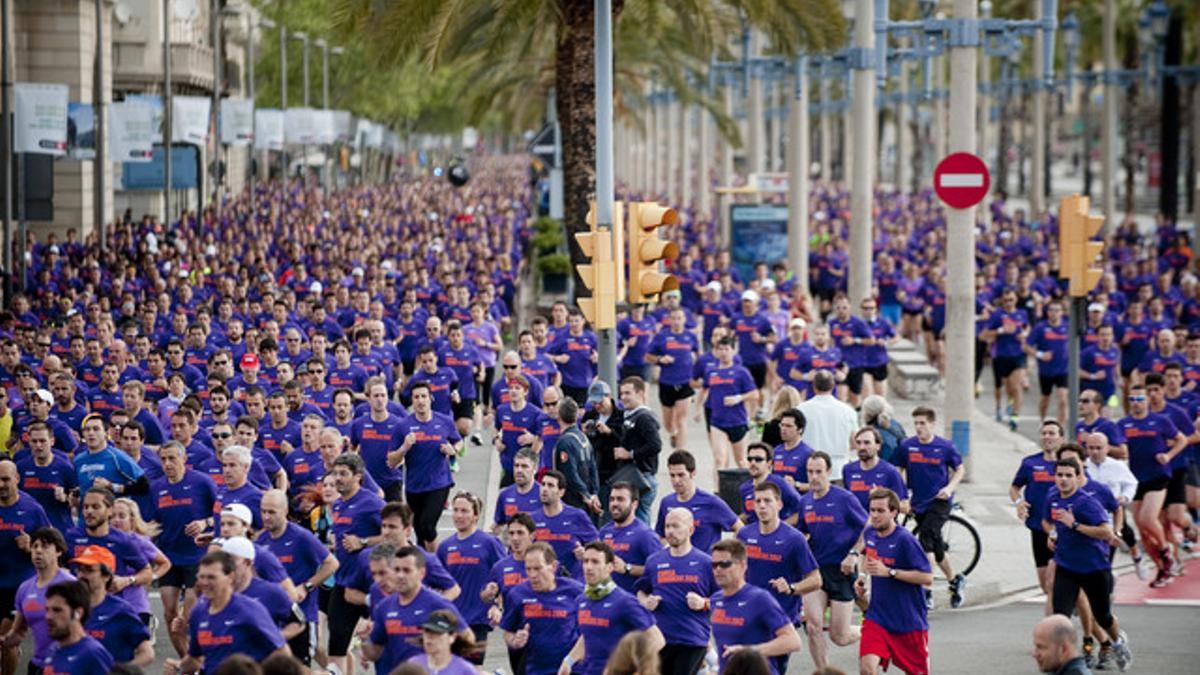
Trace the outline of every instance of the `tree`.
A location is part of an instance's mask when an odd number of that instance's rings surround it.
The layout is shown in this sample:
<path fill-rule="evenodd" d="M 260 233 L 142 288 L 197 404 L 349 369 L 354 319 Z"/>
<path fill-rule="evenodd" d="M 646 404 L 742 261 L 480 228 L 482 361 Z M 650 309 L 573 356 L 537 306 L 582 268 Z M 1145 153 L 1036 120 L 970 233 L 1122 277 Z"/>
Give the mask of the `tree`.
<path fill-rule="evenodd" d="M 364 43 L 368 53 L 381 63 L 401 63 L 417 54 L 432 71 L 446 64 L 457 64 L 472 77 L 462 82 L 464 106 L 474 115 L 483 104 L 511 105 L 518 115 L 537 114 L 550 84 L 556 92 L 556 110 L 562 134 L 565 222 L 573 263 L 584 259 L 572 234 L 587 229 L 584 219 L 595 184 L 594 0 L 333 0 L 334 26 Z M 686 97 L 699 98 L 687 88 L 687 72 L 700 72 L 710 57 L 740 32 L 742 19 L 765 34 L 778 53 L 792 54 L 801 49 L 823 51 L 843 43 L 846 31 L 838 0 L 639 0 L 635 3 L 612 0 L 618 96 L 635 97 L 652 69 Z"/>

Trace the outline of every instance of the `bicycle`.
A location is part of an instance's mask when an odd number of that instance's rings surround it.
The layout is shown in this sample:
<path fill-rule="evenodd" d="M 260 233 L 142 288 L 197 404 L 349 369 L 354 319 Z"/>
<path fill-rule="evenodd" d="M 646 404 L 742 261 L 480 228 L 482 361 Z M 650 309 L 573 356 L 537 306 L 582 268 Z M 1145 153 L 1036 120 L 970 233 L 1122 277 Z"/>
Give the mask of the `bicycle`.
<path fill-rule="evenodd" d="M 951 512 L 942 528 L 942 537 L 946 547 L 946 556 L 949 557 L 952 568 L 958 573 L 968 577 L 979 561 L 982 550 L 981 539 L 975 527 L 962 515 L 963 508 L 961 504 L 955 502 L 951 508 Z M 905 513 L 900 524 L 911 531 L 915 531 L 916 519 L 913 513 Z"/>

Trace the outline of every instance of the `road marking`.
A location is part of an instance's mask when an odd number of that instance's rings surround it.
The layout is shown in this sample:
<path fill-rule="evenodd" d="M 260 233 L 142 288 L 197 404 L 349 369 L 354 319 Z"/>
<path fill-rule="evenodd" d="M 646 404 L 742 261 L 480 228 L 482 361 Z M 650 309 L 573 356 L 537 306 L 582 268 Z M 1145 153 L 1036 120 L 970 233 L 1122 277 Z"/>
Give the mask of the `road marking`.
<path fill-rule="evenodd" d="M 946 173 L 939 177 L 941 187 L 946 188 L 958 188 L 983 187 L 984 183 L 984 175 L 980 173 Z"/>
<path fill-rule="evenodd" d="M 1200 599 L 1191 599 L 1187 598 L 1175 599 L 1164 598 L 1158 599 L 1151 599 L 1149 598 L 1143 601 L 1145 605 L 1167 606 L 1194 607 L 1200 607 Z"/>

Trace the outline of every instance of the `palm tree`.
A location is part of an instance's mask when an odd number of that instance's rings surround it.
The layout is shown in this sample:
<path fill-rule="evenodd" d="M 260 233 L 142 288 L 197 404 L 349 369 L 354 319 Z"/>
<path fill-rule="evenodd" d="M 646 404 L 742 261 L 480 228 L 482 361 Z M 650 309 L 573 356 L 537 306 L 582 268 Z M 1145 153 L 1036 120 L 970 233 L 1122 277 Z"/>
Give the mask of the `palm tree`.
<path fill-rule="evenodd" d="M 595 138 L 594 71 L 594 0 L 333 0 L 333 22 L 344 34 L 355 36 L 380 63 L 399 63 L 416 53 L 432 70 L 447 63 L 466 64 L 461 103 L 472 114 L 502 106 L 513 121 L 524 122 L 537 115 L 550 85 L 555 89 L 556 110 L 562 136 L 565 224 L 568 235 L 587 229 L 584 219 L 594 187 Z M 698 97 L 686 87 L 688 71 L 698 72 L 714 52 L 729 43 L 734 31 L 740 31 L 740 18 L 765 34 L 777 51 L 788 55 L 799 50 L 822 51 L 841 44 L 846 33 L 839 0 L 639 0 L 635 3 L 612 0 L 618 97 L 635 98 L 651 69 L 693 100 Z M 584 259 L 573 236 L 567 236 L 574 263 Z M 618 105 L 628 106 L 631 101 L 618 99 Z"/>

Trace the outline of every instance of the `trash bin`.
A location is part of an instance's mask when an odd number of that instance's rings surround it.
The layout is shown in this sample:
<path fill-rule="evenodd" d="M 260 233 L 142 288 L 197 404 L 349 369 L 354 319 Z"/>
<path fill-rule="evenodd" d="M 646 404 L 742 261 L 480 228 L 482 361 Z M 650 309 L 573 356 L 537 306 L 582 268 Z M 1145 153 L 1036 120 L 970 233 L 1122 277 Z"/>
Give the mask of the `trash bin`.
<path fill-rule="evenodd" d="M 750 478 L 748 470 L 743 468 L 731 468 L 718 470 L 719 478 L 718 493 L 721 499 L 737 514 L 743 513 L 744 507 L 739 490 L 739 486 Z"/>

